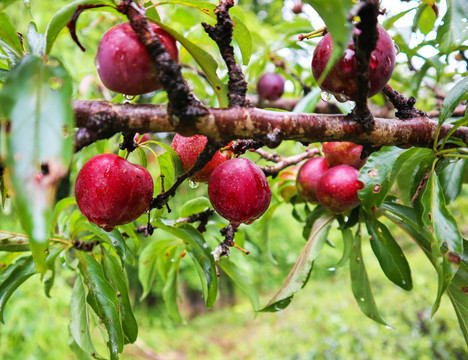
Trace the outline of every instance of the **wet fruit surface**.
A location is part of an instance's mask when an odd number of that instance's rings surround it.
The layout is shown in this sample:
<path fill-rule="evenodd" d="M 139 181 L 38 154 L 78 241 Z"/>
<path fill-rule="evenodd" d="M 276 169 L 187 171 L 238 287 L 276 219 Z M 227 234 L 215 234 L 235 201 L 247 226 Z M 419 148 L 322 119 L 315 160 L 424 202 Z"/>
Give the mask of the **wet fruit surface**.
<path fill-rule="evenodd" d="M 324 142 L 322 148 L 322 150 L 329 166 L 330 167 L 345 164 L 353 167 L 359 169 L 364 165 L 367 159 L 361 159 L 360 157 L 362 152 L 363 146 L 355 144 L 351 142 Z"/>
<path fill-rule="evenodd" d="M 78 174 L 75 185 L 75 194 L 78 207 L 88 220 L 107 231 L 111 231 L 116 225 L 122 225 L 134 221 L 149 208 L 153 194 L 153 181 L 148 171 L 141 166 L 133 164 L 115 154 L 100 154 L 87 161 Z"/>
<path fill-rule="evenodd" d="M 284 92 L 285 79 L 281 74 L 275 73 L 264 73 L 260 78 L 257 84 L 257 92 L 260 97 L 264 99 L 272 101 L 280 98 Z"/>
<path fill-rule="evenodd" d="M 326 171 L 321 177 L 317 186 L 317 198 L 320 204 L 332 212 L 337 214 L 356 207 L 360 202 L 358 195 L 358 191 L 364 187 L 364 184 L 358 180 L 359 172 L 358 170 L 348 165 L 338 165 Z"/>
<path fill-rule="evenodd" d="M 225 162 L 216 168 L 211 175 L 208 187 L 209 198 L 214 208 L 221 216 L 230 221 L 233 226 L 238 226 L 242 223 L 249 224 L 260 217 L 268 208 L 271 200 L 271 191 L 266 177 L 261 169 L 249 159 L 241 158 L 235 158 Z"/>
<path fill-rule="evenodd" d="M 352 100 L 356 101 L 358 96 L 358 88 L 356 79 L 357 65 L 354 47 L 354 43 L 352 39 L 343 56 L 337 62 L 320 85 L 323 90 L 334 95 L 341 101 Z M 376 47 L 372 52 L 369 64 L 369 97 L 374 95 L 382 89 L 391 77 L 395 64 L 395 46 L 389 34 L 379 25 L 377 26 L 379 38 Z M 327 65 L 333 49 L 333 42 L 330 33 L 327 33 L 317 45 L 312 60 L 312 70 L 315 80 L 318 82 Z M 355 33 L 360 32 L 356 28 Z"/>
<path fill-rule="evenodd" d="M 187 171 L 193 167 L 199 155 L 203 150 L 208 140 L 204 135 L 196 135 L 189 137 L 185 137 L 179 134 L 176 134 L 173 139 L 171 146 L 180 157 L 184 171 Z M 200 170 L 190 177 L 190 180 L 197 182 L 208 182 L 211 174 L 216 167 L 232 157 L 231 151 L 221 152 L 218 150 L 210 161 Z"/>
<path fill-rule="evenodd" d="M 315 157 L 305 162 L 300 169 L 297 176 L 296 185 L 298 192 L 304 199 L 312 203 L 318 203 L 316 192 L 317 186 L 319 181 L 322 176 L 329 168 L 326 161 L 325 157 Z"/>
<path fill-rule="evenodd" d="M 144 46 L 138 39 L 136 34 L 129 23 L 123 23 L 113 27 L 104 34 L 99 44 L 95 60 L 97 71 L 102 82 L 107 88 L 113 91 L 128 95 L 139 95 L 160 89 L 161 86 L 157 79 L 157 72 L 152 59 Z M 176 61 L 178 60 L 178 50 L 174 38 L 156 24 L 150 24 L 153 31 L 158 34 L 161 41 L 168 51 L 172 58 Z"/>

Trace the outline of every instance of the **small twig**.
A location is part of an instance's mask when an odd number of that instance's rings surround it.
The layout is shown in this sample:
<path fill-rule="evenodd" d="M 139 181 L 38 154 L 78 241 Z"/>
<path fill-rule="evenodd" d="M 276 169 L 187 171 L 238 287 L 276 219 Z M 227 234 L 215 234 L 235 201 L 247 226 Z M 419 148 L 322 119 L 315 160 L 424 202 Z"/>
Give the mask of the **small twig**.
<path fill-rule="evenodd" d="M 165 191 L 162 186 L 162 192 L 156 197 L 151 201 L 150 209 L 156 208 L 160 210 L 163 206 L 167 206 L 169 199 L 174 196 L 178 188 L 186 179 L 190 177 L 196 172 L 204 167 L 213 157 L 217 150 L 218 150 L 219 146 L 215 146 L 208 141 L 203 151 L 199 155 L 196 162 L 193 167 L 183 174 L 178 177 L 176 181 L 169 190 Z M 170 210 L 168 206 L 168 211 Z"/>
<path fill-rule="evenodd" d="M 228 226 L 220 230 L 220 232 L 225 238 L 212 252 L 215 261 L 216 271 L 218 278 L 220 275 L 218 265 L 219 259 L 224 256 L 229 258 L 230 254 L 230 247 L 234 247 L 238 249 L 248 256 L 249 253 L 250 252 L 234 244 L 235 233 L 237 232 L 237 228 L 230 223 Z"/>
<path fill-rule="evenodd" d="M 416 100 L 414 97 L 407 98 L 402 95 L 396 91 L 387 83 L 382 90 L 383 94 L 387 96 L 397 111 L 395 115 L 398 118 L 402 120 L 415 118 L 416 117 L 426 117 L 427 115 L 426 113 L 414 107 Z"/>
<path fill-rule="evenodd" d="M 258 149 L 254 151 L 260 155 L 260 156 L 266 160 L 271 161 L 277 163 L 281 161 L 282 159 L 282 158 L 278 153 L 274 152 L 269 152 L 262 149 Z"/>
<path fill-rule="evenodd" d="M 124 138 L 122 143 L 118 145 L 121 150 L 127 150 L 129 153 L 134 151 L 138 146 L 137 142 L 134 141 L 136 133 L 132 131 L 128 131 L 130 132 L 124 132 L 123 135 Z"/>
<path fill-rule="evenodd" d="M 319 150 L 316 148 L 306 149 L 306 152 L 288 157 L 282 158 L 278 161 L 274 161 L 277 163 L 273 166 L 262 166 L 260 167 L 266 176 L 271 176 L 275 177 L 280 172 L 291 165 L 295 165 L 302 161 L 313 157 L 319 154 Z"/>
<path fill-rule="evenodd" d="M 249 150 L 251 151 L 256 150 L 266 145 L 260 140 L 255 139 L 253 140 L 239 139 L 234 142 L 229 146 L 229 150 L 230 150 L 236 155 L 241 155 L 245 153 L 245 152 Z"/>
<path fill-rule="evenodd" d="M 216 8 L 215 13 L 217 17 L 217 24 L 212 26 L 203 22 L 202 25 L 209 36 L 215 41 L 219 48 L 221 54 L 227 66 L 229 78 L 228 84 L 229 94 L 229 107 L 239 107 L 250 106 L 245 97 L 247 90 L 247 84 L 241 69 L 235 60 L 234 49 L 231 44 L 233 32 L 233 21 L 230 16 L 229 9 L 234 6 L 234 0 L 220 0 L 219 4 Z"/>
<path fill-rule="evenodd" d="M 94 241 L 86 242 L 78 240 L 75 240 L 73 243 L 73 247 L 78 250 L 86 252 L 92 252 L 94 248 L 94 246 L 99 244 L 101 242 L 97 241 Z"/>
<path fill-rule="evenodd" d="M 67 26 L 70 32 L 70 34 L 74 42 L 78 45 L 80 49 L 85 53 L 86 49 L 80 42 L 77 36 L 76 31 L 76 25 L 78 18 L 81 14 L 84 11 L 88 9 L 95 8 L 103 7 L 109 5 L 98 4 L 96 5 L 89 4 L 85 5 L 78 5 L 73 14 L 70 20 L 67 24 Z"/>
<path fill-rule="evenodd" d="M 206 231 L 206 226 L 210 217 L 214 214 L 214 210 L 213 210 L 209 208 L 197 214 L 194 214 L 188 217 L 176 219 L 175 223 L 180 223 L 182 222 L 191 223 L 195 222 L 200 221 L 200 223 L 197 229 L 200 233 L 202 233 Z"/>
<path fill-rule="evenodd" d="M 356 105 L 351 115 L 353 119 L 361 124 L 365 131 L 372 131 L 375 125 L 375 121 L 367 105 L 367 100 L 369 92 L 369 63 L 371 56 L 371 52 L 375 49 L 378 40 L 377 17 L 379 14 L 379 4 L 378 0 L 362 0 L 357 7 L 357 14 L 362 21 L 355 26 L 362 31 L 358 34 L 353 35 L 357 68 L 356 77 L 358 89 L 358 93 L 356 101 Z"/>

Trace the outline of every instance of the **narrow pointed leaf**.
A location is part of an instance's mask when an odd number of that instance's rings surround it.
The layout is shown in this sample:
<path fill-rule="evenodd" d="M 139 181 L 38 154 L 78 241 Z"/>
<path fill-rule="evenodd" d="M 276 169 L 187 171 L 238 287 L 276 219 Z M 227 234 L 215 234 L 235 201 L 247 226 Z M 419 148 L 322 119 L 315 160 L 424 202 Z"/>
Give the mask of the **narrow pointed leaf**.
<path fill-rule="evenodd" d="M 105 257 L 103 259 L 104 267 L 106 271 L 107 279 L 111 286 L 116 290 L 119 295 L 120 305 L 120 309 L 122 316 L 122 326 L 126 341 L 124 343 L 133 343 L 136 341 L 138 334 L 138 326 L 134 316 L 129 296 L 129 286 L 125 270 L 120 264 L 117 258 L 112 255 L 111 253 L 107 252 Z"/>
<path fill-rule="evenodd" d="M 370 283 L 362 256 L 361 247 L 361 235 L 356 235 L 354 239 L 353 248 L 351 253 L 350 264 L 351 285 L 354 296 L 362 312 L 367 316 L 377 322 L 386 325 L 386 323 L 381 316 L 378 309 L 373 296 Z"/>
<path fill-rule="evenodd" d="M 22 236 L 0 231 L 0 251 L 17 252 L 30 251 L 28 237 Z"/>
<path fill-rule="evenodd" d="M 341 258 L 337 264 L 336 263 L 335 267 L 339 267 L 345 264 L 348 259 L 350 258 L 351 254 L 352 247 L 353 241 L 353 235 L 351 229 L 347 228 L 342 228 L 344 229 L 341 229 L 343 241 L 343 253 Z"/>
<path fill-rule="evenodd" d="M 81 278 L 77 277 L 74 284 L 70 302 L 70 319 L 69 328 L 71 336 L 78 347 L 88 355 L 100 359 L 102 359 L 96 351 L 90 335 L 89 322 L 90 315 L 88 311 L 88 307 L 86 301 L 86 288 Z"/>
<path fill-rule="evenodd" d="M 99 318 L 102 324 L 105 328 L 109 339 L 107 343 L 111 360 L 117 360 L 119 356 L 117 355 L 123 351 L 124 337 L 120 318 L 120 303 L 116 292 L 106 280 L 104 275 L 102 266 L 90 255 L 82 252 L 78 252 L 79 263 L 78 267 L 84 282 L 88 288 L 87 302 Z"/>
<path fill-rule="evenodd" d="M 180 217 L 188 217 L 195 214 L 199 213 L 203 211 L 211 206 L 210 200 L 206 197 L 202 196 L 186 201 L 188 202 L 185 202 L 180 211 Z"/>
<path fill-rule="evenodd" d="M 243 65 L 247 66 L 249 64 L 252 53 L 252 37 L 249 30 L 245 25 L 236 15 L 232 16 L 233 22 L 233 37 L 238 45 L 242 55 Z"/>
<path fill-rule="evenodd" d="M 258 294 L 254 285 L 251 279 L 234 264 L 225 258 L 222 258 L 218 263 L 222 270 L 228 275 L 244 294 L 248 297 L 250 301 L 254 311 L 257 311 L 259 307 L 259 303 Z"/>
<path fill-rule="evenodd" d="M 299 257 L 281 288 L 261 311 L 268 312 L 274 312 L 283 309 L 286 299 L 292 299 L 292 296 L 304 286 L 310 275 L 314 261 L 320 253 L 321 250 L 328 236 L 331 222 L 335 216 L 323 215 L 315 221 L 310 233 L 310 236 Z"/>
<path fill-rule="evenodd" d="M 8 46 L 10 51 L 12 51 L 18 60 L 23 52 L 23 51 L 20 39 L 13 25 L 5 13 L 0 12 L 0 24 L 1 22 L 0 31 L 0 46 L 3 47 L 4 45 Z"/>
<path fill-rule="evenodd" d="M 451 204 L 461 193 L 465 172 L 468 171 L 468 159 L 461 159 L 453 163 L 449 164 L 439 175 L 439 179 L 447 204 Z"/>
<path fill-rule="evenodd" d="M 460 266 L 451 283 L 447 291 L 448 295 L 450 298 L 458 319 L 460 327 L 463 333 L 465 340 L 468 346 L 468 262 L 465 260 L 468 259 L 468 245 L 465 240 L 465 247 L 464 258 L 461 262 Z"/>
<path fill-rule="evenodd" d="M 7 302 L 10 297 L 17 288 L 25 281 L 37 272 L 34 265 L 33 259 L 30 255 L 29 257 L 21 258 L 7 268 L 0 276 L 0 322 L 4 323 L 3 313 Z"/>
<path fill-rule="evenodd" d="M 182 259 L 181 254 L 183 250 L 183 247 L 179 246 L 174 248 L 167 260 L 170 265 L 167 274 L 166 280 L 163 287 L 162 294 L 165 304 L 168 313 L 174 321 L 181 323 L 184 321 L 179 311 L 177 297 L 178 299 L 178 281 L 180 265 L 181 259 Z"/>
<path fill-rule="evenodd" d="M 439 117 L 439 126 L 443 124 L 452 114 L 458 104 L 463 100 L 468 99 L 468 76 L 463 79 L 455 84 L 447 94 L 442 104 Z M 468 35 L 468 29 L 467 31 L 467 37 Z"/>
<path fill-rule="evenodd" d="M 447 11 L 444 16 L 442 22 L 437 31 L 437 41 L 440 45 L 439 50 L 443 53 L 449 53 L 465 42 L 468 38 L 468 28 L 464 19 L 468 18 L 468 2 L 465 0 L 447 0 Z"/>
<path fill-rule="evenodd" d="M 381 222 L 377 220 L 373 214 L 366 214 L 365 219 L 368 232 L 371 237 L 370 242 L 373 250 L 379 262 L 381 267 L 388 279 L 405 290 L 412 290 L 412 281 L 410 268 L 406 258 L 401 248 L 395 240 L 386 226 Z"/>
<path fill-rule="evenodd" d="M 48 239 L 52 221 L 53 200 L 58 182 L 66 173 L 72 154 L 72 136 L 64 138 L 64 132 L 71 130 L 72 124 L 71 94 L 72 90 L 71 78 L 57 59 L 50 59 L 28 55 L 23 58 L 20 64 L 12 70 L 0 93 L 0 102 L 4 114 L 11 123 L 11 130 L 8 137 L 8 154 L 7 165 L 10 169 L 14 192 L 13 200 L 22 225 L 30 239 L 31 248 L 38 272 L 43 273 L 45 269 L 46 250 L 48 246 Z M 41 179 L 41 167 L 48 167 L 48 174 Z"/>
<path fill-rule="evenodd" d="M 110 232 L 105 231 L 99 227 L 95 224 L 87 222 L 80 224 L 83 228 L 91 232 L 104 242 L 107 243 L 113 247 L 121 259 L 122 265 L 126 259 L 126 249 L 125 240 L 121 233 L 116 229 L 115 229 Z"/>

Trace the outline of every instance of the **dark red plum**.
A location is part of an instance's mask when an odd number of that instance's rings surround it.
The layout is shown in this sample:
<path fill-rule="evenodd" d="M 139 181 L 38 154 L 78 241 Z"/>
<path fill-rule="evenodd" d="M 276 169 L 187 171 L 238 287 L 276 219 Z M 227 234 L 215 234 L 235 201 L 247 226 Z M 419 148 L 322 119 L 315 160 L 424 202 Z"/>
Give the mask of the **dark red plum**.
<path fill-rule="evenodd" d="M 275 73 L 264 73 L 260 78 L 257 84 L 257 92 L 260 97 L 267 100 L 273 101 L 279 99 L 283 95 L 284 91 L 285 79 L 281 74 Z"/>
<path fill-rule="evenodd" d="M 322 176 L 329 168 L 326 161 L 325 157 L 316 157 L 306 161 L 302 166 L 299 171 L 297 176 L 296 185 L 298 193 L 307 201 L 313 203 L 318 203 L 316 192 L 317 186 L 319 181 Z"/>
<path fill-rule="evenodd" d="M 241 158 L 234 158 L 223 163 L 214 170 L 210 178 L 208 186 L 208 192 L 211 203 L 218 214 L 229 221 L 234 227 L 238 227 L 241 223 L 250 224 L 257 219 L 268 209 L 271 199 L 271 191 L 266 177 L 261 169 L 249 159 Z"/>
<path fill-rule="evenodd" d="M 75 185 L 75 194 L 78 207 L 88 220 L 107 231 L 111 231 L 115 226 L 124 224 L 134 221 L 148 209 L 152 200 L 154 186 L 152 178 L 148 171 L 139 165 L 133 164 L 115 154 L 100 154 L 87 161 L 78 174 Z"/>
<path fill-rule="evenodd" d="M 368 159 L 361 159 L 361 155 L 363 147 L 360 145 L 355 144 L 351 142 L 325 142 L 322 146 L 322 150 L 329 166 L 329 167 L 333 167 L 339 165 L 345 164 L 353 167 L 359 170 L 365 163 Z"/>
<path fill-rule="evenodd" d="M 160 89 L 161 85 L 157 78 L 157 70 L 151 57 L 144 46 L 139 40 L 136 34 L 129 23 L 123 23 L 113 27 L 105 33 L 100 42 L 96 55 L 95 62 L 98 74 L 103 84 L 109 89 L 113 91 L 128 95 L 139 95 Z M 172 36 L 157 25 L 151 23 L 150 25 L 153 31 L 157 34 L 171 56 L 176 62 L 178 59 L 178 50 L 175 40 Z"/>
<path fill-rule="evenodd" d="M 358 87 L 356 78 L 357 66 L 353 41 L 352 39 L 344 54 L 333 67 L 320 85 L 321 89 L 336 96 L 340 100 L 351 100 L 356 101 L 358 96 Z M 395 47 L 393 41 L 387 32 L 379 25 L 377 25 L 378 33 L 379 38 L 375 49 L 372 51 L 369 66 L 369 97 L 378 93 L 386 84 L 392 75 L 395 64 Z M 312 70 L 314 78 L 318 82 L 327 65 L 333 49 L 333 42 L 330 33 L 327 33 L 316 46 L 312 61 Z M 355 28 L 353 32 L 357 33 L 361 31 Z"/>
<path fill-rule="evenodd" d="M 342 213 L 359 205 L 360 201 L 358 195 L 358 191 L 364 187 L 364 184 L 358 180 L 359 172 L 357 169 L 348 165 L 339 165 L 329 169 L 323 174 L 318 183 L 316 192 L 319 203 L 327 209 L 336 214 Z"/>
<path fill-rule="evenodd" d="M 184 171 L 187 171 L 192 168 L 195 164 L 199 155 L 203 150 L 208 140 L 206 136 L 202 135 L 196 135 L 189 137 L 185 137 L 179 134 L 176 134 L 173 139 L 171 146 L 178 155 L 181 160 Z M 190 177 L 190 180 L 197 182 L 208 182 L 211 174 L 218 166 L 233 156 L 232 152 L 228 150 L 222 152 L 218 150 L 210 161 L 200 170 Z"/>

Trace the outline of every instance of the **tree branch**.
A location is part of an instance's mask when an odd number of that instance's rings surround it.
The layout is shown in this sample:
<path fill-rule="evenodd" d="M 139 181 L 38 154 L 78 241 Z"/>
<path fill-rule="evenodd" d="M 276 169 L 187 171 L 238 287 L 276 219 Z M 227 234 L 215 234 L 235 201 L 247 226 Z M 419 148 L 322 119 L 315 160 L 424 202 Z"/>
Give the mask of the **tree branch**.
<path fill-rule="evenodd" d="M 417 146 L 422 147 L 432 147 L 438 124 L 426 117 L 421 116 L 406 120 L 375 118 L 374 130 L 366 132 L 360 124 L 344 115 L 310 114 L 271 111 L 248 107 L 250 108 L 208 109 L 207 114 L 194 117 L 192 127 L 185 127 L 181 135 L 201 134 L 206 136 L 212 141 L 225 144 L 235 139 L 258 139 L 270 143 L 269 135 L 273 134 L 279 140 L 292 140 L 306 143 L 330 141 L 348 141 L 374 147 L 393 145 L 405 147 Z M 108 138 L 119 132 L 125 131 L 146 132 L 173 132 L 182 130 L 171 123 L 166 106 L 146 104 L 123 104 L 89 101 L 74 101 L 76 126 L 82 128 L 77 132 L 76 145 L 77 150 L 98 140 Z M 468 127 L 460 127 L 453 135 L 468 145 Z M 442 126 L 440 137 L 444 137 L 453 126 L 446 124 Z M 79 137 L 82 130 L 91 136 Z M 94 127 L 91 131 L 87 131 L 87 126 L 91 123 Z M 97 123 L 101 127 L 96 129 Z M 106 131 L 99 131 L 102 127 Z"/>

